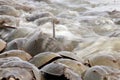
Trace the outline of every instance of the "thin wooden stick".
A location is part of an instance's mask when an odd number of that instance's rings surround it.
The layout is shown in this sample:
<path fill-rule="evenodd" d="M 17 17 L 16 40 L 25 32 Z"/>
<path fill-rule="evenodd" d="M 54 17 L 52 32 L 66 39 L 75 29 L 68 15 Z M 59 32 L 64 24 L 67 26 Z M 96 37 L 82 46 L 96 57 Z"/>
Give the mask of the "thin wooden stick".
<path fill-rule="evenodd" d="M 55 24 L 59 24 L 59 20 L 58 20 L 55 18 L 52 19 L 53 29 L 53 38 L 56 38 L 56 33 L 55 28 Z"/>
<path fill-rule="evenodd" d="M 2 21 L 0 24 L 0 28 L 4 29 L 7 28 L 16 29 L 16 27 L 8 26 L 4 25 L 5 23 L 5 21 Z"/>
<path fill-rule="evenodd" d="M 0 24 L 0 28 L 5 29 L 3 28 L 7 28 L 16 29 L 16 27 L 9 26 L 1 25 Z"/>
<path fill-rule="evenodd" d="M 56 36 L 55 31 L 55 21 L 54 18 L 52 22 L 53 26 L 53 38 L 55 38 L 55 34 Z"/>

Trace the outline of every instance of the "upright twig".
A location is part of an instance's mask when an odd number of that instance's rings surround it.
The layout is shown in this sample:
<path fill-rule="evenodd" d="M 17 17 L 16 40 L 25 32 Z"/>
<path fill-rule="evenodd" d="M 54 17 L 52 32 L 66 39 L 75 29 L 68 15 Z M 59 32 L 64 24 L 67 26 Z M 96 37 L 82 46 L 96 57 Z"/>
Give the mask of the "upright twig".
<path fill-rule="evenodd" d="M 52 22 L 53 26 L 53 38 L 57 37 L 56 36 L 55 25 L 56 24 L 60 23 L 59 22 L 56 18 L 53 18 Z"/>
<path fill-rule="evenodd" d="M 55 38 L 55 34 L 56 36 L 55 31 L 55 21 L 54 18 L 52 22 L 53 26 L 53 38 Z"/>

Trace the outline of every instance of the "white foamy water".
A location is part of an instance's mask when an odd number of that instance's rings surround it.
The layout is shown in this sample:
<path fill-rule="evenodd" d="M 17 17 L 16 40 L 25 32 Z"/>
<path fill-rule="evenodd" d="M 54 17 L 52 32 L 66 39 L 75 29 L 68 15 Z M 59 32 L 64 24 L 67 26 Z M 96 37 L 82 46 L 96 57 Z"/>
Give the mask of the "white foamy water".
<path fill-rule="evenodd" d="M 100 43 L 101 47 L 103 43 L 98 40 L 104 37 L 107 37 L 108 40 L 112 38 L 110 37 L 115 37 L 115 39 L 119 38 L 120 34 L 119 28 L 120 22 L 119 15 L 120 17 L 120 1 L 118 0 L 39 0 L 17 0 L 16 2 L 23 6 L 24 3 L 23 9 L 24 7 L 26 11 L 20 10 L 21 16 L 20 14 L 19 20 L 20 18 L 20 27 L 29 27 L 43 32 L 48 34 L 52 36 L 53 35 L 52 30 L 52 22 L 53 18 L 54 18 L 58 19 L 59 23 L 60 24 L 55 24 L 56 30 L 56 37 L 60 37 L 58 36 L 64 37 L 69 40 L 74 41 L 78 41 L 78 45 L 76 47 L 75 46 L 73 51 L 79 54 L 79 52 L 83 54 L 86 49 L 88 51 L 92 49 L 94 50 L 94 49 L 89 47 L 92 47 L 92 43 L 94 46 L 94 42 L 96 43 Z M 96 51 L 94 52 L 100 51 L 98 47 Z M 42 15 L 40 14 L 43 13 L 48 13 L 44 15 Z M 111 44 L 111 42 L 109 43 L 108 41 L 108 44 Z M 28 10 L 30 9 L 31 11 Z M 117 52 L 119 51 L 118 49 Z M 31 16 L 32 14 L 32 18 Z"/>

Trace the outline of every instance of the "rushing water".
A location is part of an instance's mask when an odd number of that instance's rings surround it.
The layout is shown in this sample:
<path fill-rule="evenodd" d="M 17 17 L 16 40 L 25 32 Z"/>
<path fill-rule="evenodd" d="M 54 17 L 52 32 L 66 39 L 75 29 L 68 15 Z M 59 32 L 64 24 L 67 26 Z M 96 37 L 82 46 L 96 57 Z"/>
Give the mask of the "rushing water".
<path fill-rule="evenodd" d="M 120 52 L 120 43 L 119 39 L 120 35 L 120 1 L 118 0 L 17 0 L 16 2 L 21 5 L 21 4 L 25 4 L 25 6 L 33 8 L 34 10 L 30 12 L 20 11 L 20 22 L 19 26 L 22 27 L 28 27 L 29 25 L 29 30 L 27 31 L 31 32 L 36 29 L 39 30 L 43 31 L 43 32 L 48 34 L 52 36 L 52 25 L 50 20 L 48 19 L 55 18 L 55 17 L 59 20 L 59 24 L 57 24 L 55 25 L 56 33 L 56 38 L 58 38 L 58 39 L 62 37 L 66 39 L 65 43 L 67 43 L 67 41 L 73 42 L 73 46 L 75 41 L 78 44 L 70 51 L 76 52 L 78 56 L 85 56 L 84 53 L 87 55 L 94 53 L 101 52 L 99 51 L 114 52 Z M 33 21 L 30 22 L 25 20 L 25 18 L 29 16 L 29 17 L 33 15 L 34 17 L 37 13 L 38 14 L 43 12 L 49 12 L 51 15 L 51 17 L 45 18 L 49 21 L 45 21 L 41 22 L 41 19 L 37 19 Z"/>
<path fill-rule="evenodd" d="M 50 3 L 44 3 L 46 4 L 41 6 L 38 6 L 44 10 L 42 11 L 48 11 L 52 13 L 59 18 L 60 18 L 61 23 L 60 25 L 56 25 L 56 35 L 61 36 L 65 36 L 67 39 L 72 40 L 79 41 L 79 43 L 77 47 L 73 50 L 74 53 L 75 51 L 78 55 L 83 57 L 93 53 L 97 53 L 102 51 L 111 52 L 119 52 L 120 50 L 120 43 L 119 38 L 120 34 L 119 27 L 120 5 L 120 1 L 116 0 L 51 0 Z M 47 31 L 44 28 L 43 31 L 47 32 L 52 32 L 51 29 L 50 27 Z"/>
<path fill-rule="evenodd" d="M 40 78 L 51 78 L 47 80 L 63 80 L 65 77 L 65 80 L 81 80 L 81 76 L 85 80 L 91 80 L 95 79 L 100 80 L 120 80 L 120 71 L 116 69 L 109 68 L 104 67 L 109 66 L 120 69 L 120 0 L 0 0 L 0 43 L 5 45 L 0 45 L 0 50 L 1 56 L 0 67 L 0 76 L 1 80 L 12 79 L 16 76 L 16 80 L 23 80 L 18 77 L 26 78 L 30 76 L 31 79 L 28 78 L 28 80 L 34 80 L 32 79 L 39 80 L 39 75 L 40 75 Z M 13 63 L 15 59 L 11 57 L 10 60 L 6 56 L 14 56 L 22 58 L 26 60 L 31 59 L 27 62 L 33 62 L 33 64 L 40 69 L 40 74 L 36 73 L 37 69 L 34 69 L 31 65 L 27 65 L 21 61 L 19 65 L 19 62 Z M 14 49 L 24 50 L 32 56 L 28 57 L 24 52 L 14 51 Z M 30 72 L 30 73 L 21 74 L 21 69 Z M 91 67 L 95 65 L 106 65 L 101 67 L 99 66 Z M 2 38 L 6 42 L 1 41 Z M 18 53 L 24 53 L 21 55 Z M 15 69 L 19 69 L 20 68 L 18 71 Z M 55 73 L 58 71 L 58 74 Z M 33 77 L 32 74 L 35 74 Z M 25 57 L 22 55 L 26 55 Z M 17 74 L 13 72 L 17 72 Z M 11 76 L 12 73 L 14 74 Z M 10 49 L 10 54 L 9 52 Z M 87 71 L 88 68 L 88 73 Z M 25 80 L 27 79 L 22 79 Z"/>

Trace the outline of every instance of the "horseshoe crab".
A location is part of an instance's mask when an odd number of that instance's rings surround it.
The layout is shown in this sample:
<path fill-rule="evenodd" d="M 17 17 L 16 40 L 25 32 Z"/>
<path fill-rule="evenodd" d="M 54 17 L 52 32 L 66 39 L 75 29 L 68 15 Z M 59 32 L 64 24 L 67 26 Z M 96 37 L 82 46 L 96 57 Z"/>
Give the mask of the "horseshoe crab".
<path fill-rule="evenodd" d="M 51 17 L 43 17 L 45 18 L 40 18 L 34 21 L 34 23 L 38 25 L 38 26 L 41 25 L 42 25 L 48 22 L 50 22 L 54 19 Z"/>
<path fill-rule="evenodd" d="M 6 41 L 6 39 L 5 38 L 16 28 L 9 26 L 6 27 L 5 25 L 1 25 L 0 23 L 0 38 Z"/>
<path fill-rule="evenodd" d="M 93 43 L 89 46 L 82 50 L 74 51 L 75 52 L 76 52 L 78 57 L 85 60 L 86 59 L 88 59 L 91 55 L 91 57 L 95 55 L 96 54 L 98 54 L 98 56 L 101 51 L 102 51 L 106 52 L 104 51 L 109 52 L 114 52 L 118 53 L 120 49 L 120 40 L 119 42 L 120 38 L 118 37 L 110 37 L 112 38 L 108 37 L 103 37 L 99 39 Z"/>
<path fill-rule="evenodd" d="M 0 40 L 0 52 L 6 48 L 7 43 L 1 39 Z"/>
<path fill-rule="evenodd" d="M 49 12 L 42 12 L 40 13 L 36 12 L 31 15 L 26 17 L 26 20 L 29 21 L 34 21 L 40 18 L 53 16 L 53 14 Z"/>
<path fill-rule="evenodd" d="M 90 68 L 84 73 L 83 78 L 83 80 L 119 80 L 120 78 L 120 70 L 112 68 L 113 67 L 101 66 L 94 66 Z"/>
<path fill-rule="evenodd" d="M 26 27 L 19 27 L 13 31 L 7 36 L 5 38 L 6 41 L 9 42 L 14 39 L 19 38 L 23 38 L 27 36 L 34 31 L 32 28 Z"/>
<path fill-rule="evenodd" d="M 65 64 L 66 65 L 76 73 L 80 75 L 85 71 L 86 71 L 88 67 L 83 64 L 80 62 L 74 60 L 66 59 L 59 59 L 54 62 Z M 74 65 L 74 66 L 73 67 L 73 65 Z"/>
<path fill-rule="evenodd" d="M 100 65 L 108 66 L 113 67 L 119 69 L 120 69 L 120 66 L 119 59 L 120 61 L 119 57 L 120 59 L 120 54 L 119 53 L 113 54 L 115 53 L 111 54 L 113 53 L 105 53 L 107 54 L 103 53 L 99 53 L 101 54 L 97 54 L 93 56 L 92 56 L 89 58 L 85 60 L 85 64 L 86 63 L 91 66 Z"/>
<path fill-rule="evenodd" d="M 40 69 L 41 68 L 47 64 L 57 59 L 61 58 L 61 56 L 60 55 L 53 52 L 42 52 L 44 53 L 40 53 L 32 58 L 29 62 L 33 64 Z"/>
<path fill-rule="evenodd" d="M 80 57 L 77 57 L 75 53 L 67 51 L 59 51 L 61 52 L 56 52 L 64 58 L 66 58 L 78 61 L 83 61 L 78 58 Z"/>
<path fill-rule="evenodd" d="M 20 58 L 16 57 L 8 57 L 6 58 L 0 58 L 0 66 L 4 64 L 5 63 L 12 61 L 22 61 Z"/>
<path fill-rule="evenodd" d="M 0 15 L 6 15 L 15 16 L 15 17 L 19 16 L 19 12 L 13 7 L 8 5 L 1 5 L 0 8 Z"/>
<path fill-rule="evenodd" d="M 11 62 L 4 63 L 4 64 L 0 66 L 0 80 L 11 80 L 8 78 L 12 78 L 11 77 L 15 80 L 40 80 L 39 70 L 33 65 L 27 62 L 23 61 L 9 61 Z"/>
<path fill-rule="evenodd" d="M 62 49 L 63 51 L 62 46 L 56 39 L 49 37 L 50 36 L 41 32 L 37 32 L 29 38 L 26 42 L 23 47 L 24 50 L 29 53 L 33 56 L 41 52 L 49 52 L 47 51 L 55 52 L 62 51 Z"/>
<path fill-rule="evenodd" d="M 7 51 L 12 50 L 23 50 L 23 46 L 25 43 L 27 39 L 25 38 L 17 38 L 19 39 L 15 39 L 11 41 L 7 44 L 7 46 L 5 50 Z"/>
<path fill-rule="evenodd" d="M 11 51 L 7 51 L 0 54 L 0 58 L 13 57 L 18 57 L 23 60 L 27 61 L 31 59 L 32 57 L 30 54 L 22 50 L 9 50 Z"/>
<path fill-rule="evenodd" d="M 89 57 L 91 58 L 89 58 L 84 61 L 90 65 L 90 66 L 101 65 L 110 66 L 118 68 L 118 65 L 115 64 L 117 64 L 116 61 L 117 63 L 116 59 L 112 56 L 108 54 L 98 54 L 100 55 L 96 55 Z"/>
<path fill-rule="evenodd" d="M 109 11 L 108 14 L 109 14 L 111 18 L 117 18 L 115 19 L 120 18 L 119 15 L 120 15 L 120 11 L 114 10 L 113 11 Z"/>
<path fill-rule="evenodd" d="M 42 75 L 45 79 L 46 80 L 82 80 L 80 75 L 79 75 L 70 69 L 68 69 L 70 68 L 65 65 L 60 63 L 52 62 L 54 63 L 51 63 L 47 65 L 41 69 L 40 68 L 40 73 L 41 71 Z"/>

